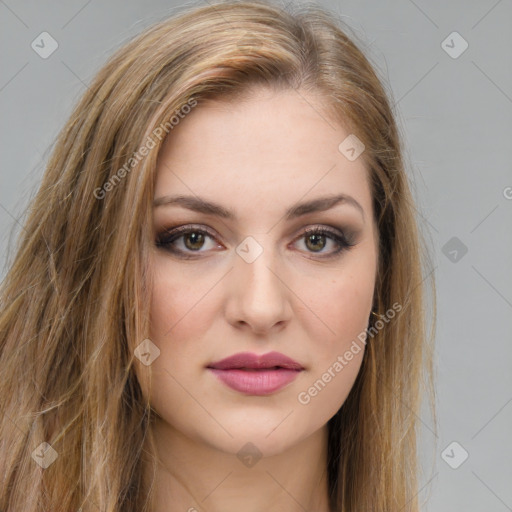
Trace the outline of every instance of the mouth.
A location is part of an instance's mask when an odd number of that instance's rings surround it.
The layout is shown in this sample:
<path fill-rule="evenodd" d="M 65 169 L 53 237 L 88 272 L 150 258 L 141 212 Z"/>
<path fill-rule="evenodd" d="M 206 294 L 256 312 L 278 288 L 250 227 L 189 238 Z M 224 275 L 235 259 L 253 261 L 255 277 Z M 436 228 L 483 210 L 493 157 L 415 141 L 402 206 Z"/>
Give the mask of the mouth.
<path fill-rule="evenodd" d="M 250 353 L 239 353 L 211 364 L 205 367 L 211 372 L 224 384 L 235 391 L 248 395 L 262 396 L 271 394 L 280 390 L 293 381 L 304 369 L 300 364 L 283 354 L 272 352 L 261 356 Z"/>
<path fill-rule="evenodd" d="M 283 367 L 277 366 L 273 366 L 271 367 L 254 368 L 250 367 L 239 367 L 227 368 L 222 371 L 231 370 L 237 370 L 252 371 L 256 372 L 267 371 L 284 369 L 288 369 Z M 218 369 L 216 368 L 211 368 L 214 369 Z"/>

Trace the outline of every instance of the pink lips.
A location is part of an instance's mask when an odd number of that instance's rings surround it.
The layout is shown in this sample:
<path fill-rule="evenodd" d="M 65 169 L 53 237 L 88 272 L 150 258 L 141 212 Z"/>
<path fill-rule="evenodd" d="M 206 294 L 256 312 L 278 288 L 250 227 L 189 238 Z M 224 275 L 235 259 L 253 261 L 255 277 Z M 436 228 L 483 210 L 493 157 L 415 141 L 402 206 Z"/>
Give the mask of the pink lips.
<path fill-rule="evenodd" d="M 263 355 L 259 355 L 247 352 L 234 354 L 234 355 L 206 366 L 212 372 L 225 384 L 236 391 L 252 395 L 268 395 L 282 388 L 295 379 L 304 368 L 294 360 L 278 352 L 270 352 Z"/>

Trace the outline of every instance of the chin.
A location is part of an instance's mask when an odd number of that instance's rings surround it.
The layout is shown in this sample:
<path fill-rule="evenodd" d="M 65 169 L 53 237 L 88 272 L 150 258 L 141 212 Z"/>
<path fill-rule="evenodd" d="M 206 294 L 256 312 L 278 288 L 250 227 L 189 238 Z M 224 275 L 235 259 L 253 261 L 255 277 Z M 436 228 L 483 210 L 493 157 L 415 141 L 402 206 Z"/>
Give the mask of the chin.
<path fill-rule="evenodd" d="M 229 417 L 213 414 L 225 430 L 221 427 L 213 429 L 209 428 L 208 431 L 194 429 L 191 435 L 197 442 L 205 443 L 216 449 L 230 454 L 237 455 L 245 449 L 250 451 L 253 444 L 264 457 L 277 455 L 293 447 L 325 426 L 329 418 L 327 416 L 323 422 L 317 416 L 314 421 L 309 414 L 307 418 L 297 415 L 301 408 L 294 406 L 284 409 L 280 409 L 278 414 L 274 413 L 265 413 L 260 410 L 248 413 L 247 409 L 236 415 L 230 412 Z M 250 446 L 244 449 L 248 443 Z"/>

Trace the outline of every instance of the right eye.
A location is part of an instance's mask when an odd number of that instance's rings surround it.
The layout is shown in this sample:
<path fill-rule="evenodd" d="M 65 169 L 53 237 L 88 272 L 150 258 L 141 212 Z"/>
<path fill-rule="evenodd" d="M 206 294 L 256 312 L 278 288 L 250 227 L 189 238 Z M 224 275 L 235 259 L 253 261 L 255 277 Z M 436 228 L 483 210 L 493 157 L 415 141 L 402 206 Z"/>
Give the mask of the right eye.
<path fill-rule="evenodd" d="M 195 253 L 202 253 L 215 247 L 222 247 L 217 244 L 212 243 L 215 238 L 214 234 L 207 230 L 193 226 L 187 225 L 172 229 L 165 230 L 158 235 L 156 242 L 156 246 L 186 259 L 187 258 L 195 257 Z M 202 250 L 209 239 L 213 241 L 210 244 L 210 248 L 203 251 Z"/>

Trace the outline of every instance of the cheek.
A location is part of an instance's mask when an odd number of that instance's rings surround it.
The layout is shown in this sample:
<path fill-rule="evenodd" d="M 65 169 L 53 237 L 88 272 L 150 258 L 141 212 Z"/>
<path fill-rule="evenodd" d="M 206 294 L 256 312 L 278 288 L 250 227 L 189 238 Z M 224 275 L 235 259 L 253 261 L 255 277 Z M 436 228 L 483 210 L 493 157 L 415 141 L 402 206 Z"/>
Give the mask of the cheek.
<path fill-rule="evenodd" d="M 319 325 L 323 336 L 314 335 L 315 328 L 311 329 L 310 339 L 316 341 L 311 349 L 313 355 L 311 359 L 312 363 L 308 377 L 303 383 L 296 398 L 302 411 L 301 416 L 307 424 L 308 431 L 318 429 L 333 416 L 344 403 L 352 388 L 360 370 L 365 350 L 364 335 L 366 331 L 373 298 L 373 281 L 371 277 L 363 280 L 355 276 L 345 276 L 337 280 L 331 280 L 323 295 L 315 297 L 315 306 L 320 313 L 322 321 Z M 316 330 L 320 322 L 315 321 Z"/>
<path fill-rule="evenodd" d="M 312 287 L 313 282 L 303 281 L 301 287 L 305 290 L 315 290 L 313 294 L 309 293 L 308 307 L 316 313 L 316 317 L 306 311 L 303 316 L 303 329 L 309 330 L 309 338 L 315 343 L 312 347 L 312 366 L 307 381 L 301 389 L 302 395 L 298 397 L 298 401 L 321 418 L 331 417 L 343 403 L 348 395 L 360 370 L 365 348 L 364 340 L 372 305 L 375 281 L 375 260 L 373 251 L 360 252 L 345 261 L 344 266 L 337 271 L 337 276 L 315 282 L 322 282 L 323 286 Z"/>
<path fill-rule="evenodd" d="M 208 302 L 204 297 L 212 286 L 209 279 L 182 272 L 177 272 L 170 264 L 155 262 L 155 275 L 151 298 L 149 339 L 160 349 L 160 354 L 149 367 L 138 364 L 136 371 L 144 396 L 150 399 L 153 408 L 160 416 L 172 419 L 171 423 L 175 423 L 179 417 L 187 417 L 187 408 L 190 408 L 190 398 L 186 390 L 193 389 L 195 380 L 202 370 L 201 361 L 202 347 L 197 343 L 190 343 L 190 340 L 202 340 L 212 321 L 211 305 L 208 311 Z M 195 361 L 195 365 L 185 365 L 184 361 Z"/>
<path fill-rule="evenodd" d="M 302 281 L 300 294 L 308 298 L 307 305 L 314 314 L 304 315 L 303 319 L 310 318 L 308 329 L 312 340 L 316 338 L 318 349 L 325 354 L 330 354 L 334 351 L 343 349 L 353 339 L 366 330 L 373 300 L 375 281 L 375 274 L 372 259 L 368 258 L 367 264 L 362 258 L 353 265 L 348 265 L 336 271 L 337 276 L 326 279 L 309 279 Z"/>
<path fill-rule="evenodd" d="M 188 324 L 187 312 L 193 310 L 192 295 L 189 288 L 183 287 L 174 279 L 164 277 L 156 283 L 153 288 L 150 312 L 151 338 L 156 340 L 161 343 L 165 343 L 165 340 L 173 338 L 182 330 L 184 325 Z"/>
<path fill-rule="evenodd" d="M 172 340 L 178 345 L 180 340 L 186 337 L 192 339 L 199 339 L 196 335 L 205 329 L 210 316 L 206 309 L 209 301 L 205 299 L 213 284 L 208 276 L 198 276 L 196 272 L 187 272 L 187 268 L 177 273 L 175 266 L 156 257 L 155 268 L 155 277 L 153 287 L 150 314 L 151 335 L 159 343 L 166 345 Z"/>
<path fill-rule="evenodd" d="M 333 283 L 321 298 L 322 306 L 318 303 L 317 308 L 320 313 L 322 322 L 322 336 L 315 335 L 312 331 L 310 338 L 315 341 L 314 367 L 312 368 L 313 378 L 329 383 L 329 387 L 336 388 L 338 392 L 351 386 L 357 375 L 365 350 L 364 335 L 366 331 L 373 298 L 373 280 L 363 284 L 360 279 L 344 278 Z M 318 329 L 318 322 L 314 323 Z"/>
<path fill-rule="evenodd" d="M 207 299 L 208 292 L 212 287 L 211 279 L 183 271 L 177 272 L 174 266 L 156 257 L 154 264 L 154 278 L 151 298 L 149 339 L 160 349 L 160 354 L 149 367 L 137 364 L 137 373 L 146 395 L 150 373 L 152 384 L 152 397 L 155 403 L 159 403 L 159 392 L 164 393 L 164 389 L 170 387 L 179 395 L 179 383 L 186 386 L 190 385 L 187 379 L 194 379 L 201 370 L 203 348 L 199 342 L 191 343 L 190 340 L 203 340 L 212 322 L 213 307 Z M 184 365 L 182 361 L 196 361 L 197 365 Z"/>

